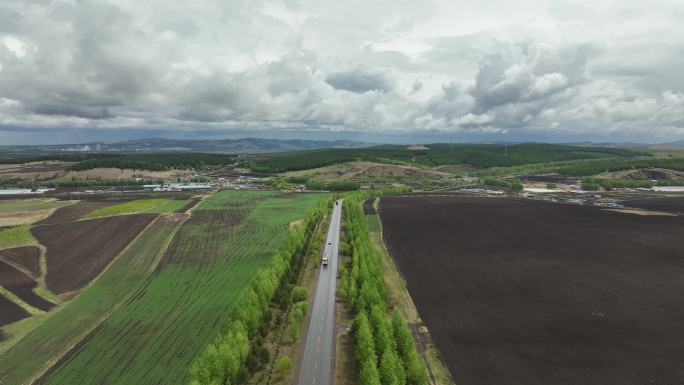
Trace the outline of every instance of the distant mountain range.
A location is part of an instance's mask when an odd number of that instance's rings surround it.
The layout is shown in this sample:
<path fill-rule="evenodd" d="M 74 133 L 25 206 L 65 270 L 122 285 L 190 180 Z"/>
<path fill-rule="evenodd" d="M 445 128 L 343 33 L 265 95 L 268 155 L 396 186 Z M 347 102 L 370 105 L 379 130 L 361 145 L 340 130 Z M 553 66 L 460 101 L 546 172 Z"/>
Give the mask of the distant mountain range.
<path fill-rule="evenodd" d="M 11 154 L 62 153 L 79 153 L 92 152 L 115 153 L 158 152 L 200 152 L 238 154 L 279 152 L 305 150 L 325 148 L 360 148 L 372 146 L 375 144 L 345 140 L 338 140 L 334 141 L 293 139 L 287 140 L 254 138 L 226 139 L 215 140 L 209 139 L 181 139 L 147 138 L 146 139 L 130 140 L 119 142 L 94 142 L 75 144 L 45 145 L 0 145 L 0 153 Z M 615 148 L 684 150 L 684 140 L 666 143 L 654 144 L 631 142 L 616 143 L 612 142 L 585 142 L 565 143 L 563 144 L 588 147 L 610 147 Z"/>
<path fill-rule="evenodd" d="M 126 153 L 137 152 L 200 152 L 223 153 L 258 153 L 292 151 L 325 148 L 358 148 L 367 147 L 373 145 L 368 143 L 344 140 L 330 141 L 293 139 L 287 140 L 252 138 L 212 140 L 207 139 L 193 140 L 154 138 L 131 140 L 113 143 L 97 142 L 74 144 L 50 145 L 33 145 L 0 146 L 0 152 L 11 153 L 96 152 L 122 152 Z"/>

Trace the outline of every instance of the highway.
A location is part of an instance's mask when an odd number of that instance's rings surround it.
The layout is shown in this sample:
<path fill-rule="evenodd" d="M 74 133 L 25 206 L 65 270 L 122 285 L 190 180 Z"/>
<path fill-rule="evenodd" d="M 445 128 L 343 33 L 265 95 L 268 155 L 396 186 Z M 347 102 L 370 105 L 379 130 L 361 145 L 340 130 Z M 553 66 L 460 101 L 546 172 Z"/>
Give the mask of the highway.
<path fill-rule="evenodd" d="M 335 329 L 335 300 L 338 257 L 339 237 L 341 218 L 342 200 L 338 200 L 333 209 L 325 245 L 324 253 L 328 255 L 329 261 L 328 265 L 320 265 L 314 300 L 300 364 L 297 385 L 328 385 L 333 383 L 334 369 L 333 364 Z"/>

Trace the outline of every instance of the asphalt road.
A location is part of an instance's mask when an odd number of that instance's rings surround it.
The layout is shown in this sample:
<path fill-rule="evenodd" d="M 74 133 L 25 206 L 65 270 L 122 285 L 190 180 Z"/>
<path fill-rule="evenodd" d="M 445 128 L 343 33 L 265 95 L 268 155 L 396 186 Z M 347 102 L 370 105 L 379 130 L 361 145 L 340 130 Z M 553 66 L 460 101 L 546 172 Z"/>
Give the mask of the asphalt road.
<path fill-rule="evenodd" d="M 328 255 L 329 261 L 328 265 L 321 265 L 308 329 L 298 376 L 297 385 L 325 385 L 333 383 L 333 365 L 335 326 L 335 300 L 338 257 L 339 236 L 341 217 L 342 200 L 338 200 L 333 209 L 327 236 L 324 252 Z"/>

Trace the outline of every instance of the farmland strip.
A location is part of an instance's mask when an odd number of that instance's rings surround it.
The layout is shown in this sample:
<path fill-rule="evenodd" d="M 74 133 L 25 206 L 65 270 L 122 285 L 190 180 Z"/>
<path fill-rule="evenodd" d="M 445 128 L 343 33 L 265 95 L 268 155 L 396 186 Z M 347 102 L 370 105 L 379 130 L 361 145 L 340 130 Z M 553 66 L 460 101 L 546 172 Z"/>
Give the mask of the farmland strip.
<path fill-rule="evenodd" d="M 40 256 L 41 252 L 39 248 L 35 246 L 23 246 L 0 251 L 0 256 L 6 258 L 7 260 L 20 266 L 29 272 L 33 277 L 39 277 L 41 272 L 40 265 Z"/>
<path fill-rule="evenodd" d="M 143 284 L 166 249 L 168 243 L 184 220 L 183 216 L 160 216 L 147 227 L 95 281 L 70 303 L 50 317 L 46 321 L 0 355 L 0 383 L 10 385 L 30 383 L 70 352 L 76 344 L 91 333 L 105 319 Z"/>
<path fill-rule="evenodd" d="M 0 327 L 17 321 L 29 317 L 31 314 L 12 301 L 6 298 L 2 295 L 0 295 Z"/>
<path fill-rule="evenodd" d="M 0 260 L 0 285 L 11 292 L 29 305 L 43 311 L 48 311 L 55 305 L 34 293 L 33 290 L 37 285 L 33 279 L 10 265 Z"/>
<path fill-rule="evenodd" d="M 684 248 L 684 218 L 672 216 L 641 216 L 611 212 L 593 207 L 499 198 L 454 196 L 450 197 L 390 197 L 380 201 L 384 233 L 389 250 L 399 265 L 418 308 L 456 382 L 465 385 L 493 384 L 536 385 L 560 384 L 577 385 L 593 384 L 612 385 L 649 383 L 678 384 L 684 382 L 684 342 L 678 336 L 683 335 L 681 295 L 684 291 L 684 262 L 681 252 Z"/>
<path fill-rule="evenodd" d="M 46 286 L 55 293 L 61 294 L 80 289 L 101 272 L 109 263 L 115 257 L 154 219 L 155 215 L 151 214 L 137 214 L 139 215 L 121 216 L 69 223 L 37 227 L 32 230 L 41 243 L 47 247 L 47 267 Z"/>
<path fill-rule="evenodd" d="M 75 382 L 121 384 L 182 384 L 188 380 L 188 369 L 193 359 L 211 342 L 234 307 L 235 302 L 252 281 L 259 269 L 267 264 L 285 239 L 289 222 L 299 218 L 325 194 L 302 194 L 283 196 L 270 192 L 238 191 L 223 191 L 206 199 L 193 209 L 192 218 L 179 231 L 177 237 L 188 241 L 181 243 L 174 240 L 150 281 L 109 317 L 95 335 L 68 361 L 58 367 L 46 381 L 47 384 L 62 384 Z"/>

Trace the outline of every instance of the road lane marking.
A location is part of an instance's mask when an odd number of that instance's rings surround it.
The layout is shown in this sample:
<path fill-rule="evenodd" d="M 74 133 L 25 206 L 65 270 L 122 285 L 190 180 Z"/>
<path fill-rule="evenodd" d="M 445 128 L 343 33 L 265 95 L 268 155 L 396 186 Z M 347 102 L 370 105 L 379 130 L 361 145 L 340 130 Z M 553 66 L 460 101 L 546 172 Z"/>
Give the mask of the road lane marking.
<path fill-rule="evenodd" d="M 317 368 L 318 362 L 317 360 L 315 363 L 315 368 Z"/>
<path fill-rule="evenodd" d="M 313 384 L 315 384 L 316 379 L 314 376 L 313 380 Z"/>

